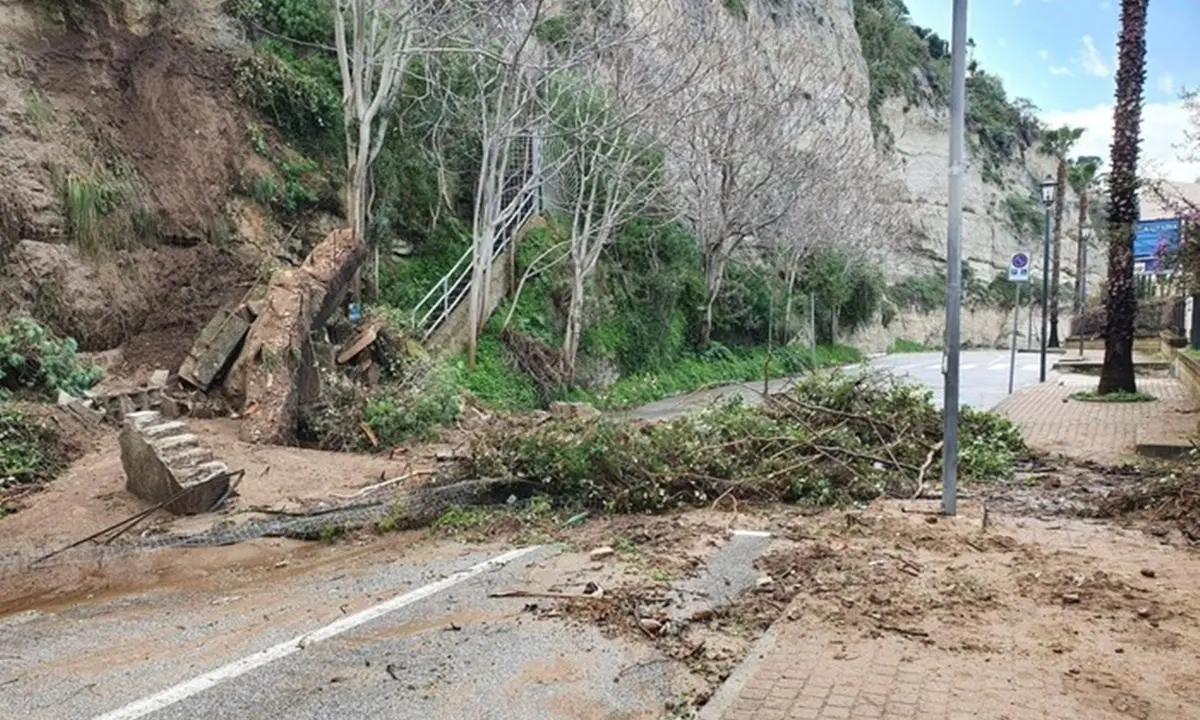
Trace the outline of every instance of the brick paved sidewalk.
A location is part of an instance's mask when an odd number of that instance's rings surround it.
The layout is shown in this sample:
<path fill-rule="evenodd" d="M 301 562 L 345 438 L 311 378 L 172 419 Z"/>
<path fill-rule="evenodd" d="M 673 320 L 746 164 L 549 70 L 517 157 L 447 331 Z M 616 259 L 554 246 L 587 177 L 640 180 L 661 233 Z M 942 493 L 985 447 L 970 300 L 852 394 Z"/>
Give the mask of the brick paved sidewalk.
<path fill-rule="evenodd" d="M 1006 662 L 1001 658 L 950 652 L 896 636 L 842 641 L 806 635 L 800 622 L 777 623 L 777 641 L 732 702 L 721 714 L 700 715 L 722 720 L 966 720 L 1102 719 L 1121 716 L 1084 705 L 1064 693 L 1058 675 L 1032 663 Z"/>
<path fill-rule="evenodd" d="M 1021 427 L 1029 446 L 1037 450 L 1102 462 L 1114 463 L 1133 454 L 1141 432 L 1160 440 L 1180 440 L 1195 432 L 1200 416 L 1191 413 L 1195 406 L 1181 383 L 1173 378 L 1138 378 L 1138 390 L 1156 396 L 1156 402 L 1125 403 L 1081 402 L 1068 399 L 1072 393 L 1095 388 L 1098 379 L 1092 376 L 1065 374 L 1057 380 L 1020 390 L 1002 401 L 995 409 Z"/>

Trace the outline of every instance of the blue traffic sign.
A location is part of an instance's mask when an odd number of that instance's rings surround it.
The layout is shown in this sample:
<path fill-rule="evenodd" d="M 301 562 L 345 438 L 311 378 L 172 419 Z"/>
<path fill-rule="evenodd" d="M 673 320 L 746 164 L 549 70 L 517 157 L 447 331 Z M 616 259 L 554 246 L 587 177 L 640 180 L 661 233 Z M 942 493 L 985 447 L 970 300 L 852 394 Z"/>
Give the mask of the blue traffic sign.
<path fill-rule="evenodd" d="M 1029 273 L 1030 257 L 1028 253 L 1023 251 L 1014 253 L 1011 257 L 1008 269 L 1008 279 L 1012 282 L 1028 282 L 1030 278 Z"/>

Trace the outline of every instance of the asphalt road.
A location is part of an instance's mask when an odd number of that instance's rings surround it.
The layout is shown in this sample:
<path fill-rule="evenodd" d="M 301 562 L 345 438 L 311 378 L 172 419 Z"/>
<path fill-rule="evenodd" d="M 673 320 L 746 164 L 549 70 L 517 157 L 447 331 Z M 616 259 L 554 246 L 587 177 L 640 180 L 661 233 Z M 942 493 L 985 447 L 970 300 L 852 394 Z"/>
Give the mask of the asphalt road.
<path fill-rule="evenodd" d="M 960 405 L 968 405 L 981 409 L 991 409 L 1008 395 L 1009 350 L 963 350 L 960 361 Z M 760 401 L 764 383 L 757 381 L 711 388 L 666 399 L 617 414 L 621 417 L 640 420 L 663 420 L 703 408 L 719 398 L 738 396 L 751 405 Z M 933 402 L 940 408 L 943 403 L 944 381 L 941 352 L 886 355 L 863 364 L 845 366 L 844 370 L 851 371 L 864 368 L 891 373 L 912 383 L 922 385 L 933 391 Z M 1017 353 L 1013 390 L 1039 383 L 1039 359 L 1037 354 Z M 793 379 L 781 378 L 769 381 L 769 392 L 779 392 L 792 385 Z M 1047 362 L 1048 378 L 1056 357 L 1051 355 Z"/>
<path fill-rule="evenodd" d="M 580 564 L 565 568 L 559 548 L 471 548 L 449 542 L 439 558 L 398 548 L 355 558 L 347 547 L 326 547 L 331 558 L 317 570 L 275 567 L 273 561 L 227 583 L 215 572 L 198 587 L 170 583 L 142 592 L 95 599 L 0 618 L 0 717 L 33 720 L 111 720 L 207 718 L 272 719 L 386 718 L 390 720 L 529 719 L 657 716 L 674 689 L 670 671 L 649 646 L 605 637 L 593 626 L 538 617 L 528 609 L 537 600 L 489 597 L 489 593 L 508 588 L 541 588 L 570 578 L 566 591 L 578 592 L 595 569 Z"/>
<path fill-rule="evenodd" d="M 960 405 L 968 405 L 980 409 L 991 409 L 1008 395 L 1009 351 L 993 350 L 971 350 L 960 353 Z M 871 360 L 869 364 L 872 369 L 887 371 L 910 382 L 930 388 L 934 392 L 933 402 L 941 408 L 944 400 L 944 376 L 942 372 L 942 353 L 891 354 Z M 1014 377 L 1014 390 L 1039 383 L 1040 363 L 1038 354 L 1017 353 Z M 1050 356 L 1047 360 L 1047 377 L 1052 373 L 1051 367 L 1059 356 Z"/>

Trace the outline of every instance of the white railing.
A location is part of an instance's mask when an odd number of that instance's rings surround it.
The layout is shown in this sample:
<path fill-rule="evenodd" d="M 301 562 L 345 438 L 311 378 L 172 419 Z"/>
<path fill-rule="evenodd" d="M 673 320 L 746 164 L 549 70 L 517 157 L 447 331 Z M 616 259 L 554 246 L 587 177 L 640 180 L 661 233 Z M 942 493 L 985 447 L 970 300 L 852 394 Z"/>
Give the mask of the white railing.
<path fill-rule="evenodd" d="M 455 264 L 427 293 L 412 310 L 413 326 L 420 334 L 422 342 L 426 342 L 442 325 L 469 293 L 473 268 L 473 250 L 468 249 Z M 508 246 L 525 223 L 537 211 L 536 195 L 530 195 L 527 200 L 496 233 L 491 258 L 492 264 Z"/>

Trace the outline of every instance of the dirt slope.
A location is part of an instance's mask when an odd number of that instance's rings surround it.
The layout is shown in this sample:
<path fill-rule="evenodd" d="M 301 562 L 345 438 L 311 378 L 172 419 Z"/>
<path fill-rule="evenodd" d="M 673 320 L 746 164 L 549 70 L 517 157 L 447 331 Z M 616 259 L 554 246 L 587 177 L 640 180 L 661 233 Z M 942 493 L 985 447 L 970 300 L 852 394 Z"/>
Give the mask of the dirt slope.
<path fill-rule="evenodd" d="M 254 117 L 233 92 L 233 71 L 244 48 L 234 25 L 211 0 L 175 4 L 87 1 L 57 13 L 30 1 L 0 0 L 0 32 L 8 41 L 0 51 L 0 307 L 5 316 L 16 309 L 30 312 L 62 333 L 77 337 L 85 349 L 108 349 L 144 333 L 170 334 L 184 344 L 223 299 L 234 296 L 270 254 L 277 231 L 266 212 L 236 195 L 240 178 L 262 161 L 249 146 L 246 130 Z M 97 211 L 80 210 L 83 200 Z"/>

